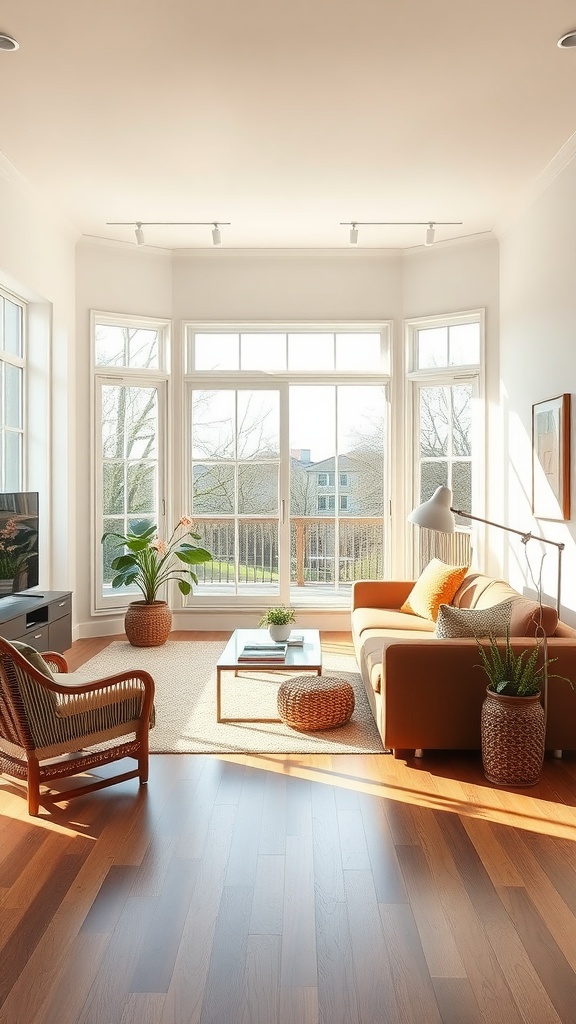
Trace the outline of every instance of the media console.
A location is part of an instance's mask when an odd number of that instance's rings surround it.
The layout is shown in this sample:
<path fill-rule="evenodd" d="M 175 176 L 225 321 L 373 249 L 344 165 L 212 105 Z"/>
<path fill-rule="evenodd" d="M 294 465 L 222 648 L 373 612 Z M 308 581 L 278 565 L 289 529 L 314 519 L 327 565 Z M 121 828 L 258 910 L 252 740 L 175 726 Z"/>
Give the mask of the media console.
<path fill-rule="evenodd" d="M 40 652 L 47 651 L 63 652 L 71 647 L 72 639 L 72 592 L 41 591 L 37 592 L 32 591 L 7 596 L 0 599 L 0 635 L 8 640 L 17 640 L 25 642 Z"/>

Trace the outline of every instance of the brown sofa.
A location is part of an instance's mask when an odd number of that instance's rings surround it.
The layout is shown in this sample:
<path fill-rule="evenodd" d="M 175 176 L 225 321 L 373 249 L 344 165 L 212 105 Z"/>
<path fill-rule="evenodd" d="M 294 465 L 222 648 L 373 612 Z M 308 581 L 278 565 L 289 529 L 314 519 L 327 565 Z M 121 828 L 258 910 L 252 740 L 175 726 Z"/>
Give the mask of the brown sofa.
<path fill-rule="evenodd" d="M 480 726 L 481 707 L 486 691 L 486 676 L 479 666 L 477 643 L 474 638 L 446 639 L 435 638 L 435 622 L 400 610 L 415 581 L 358 581 L 352 587 L 352 632 L 356 656 L 371 707 L 385 747 L 392 749 L 396 757 L 413 756 L 416 749 L 481 749 Z M 575 690 L 564 679 L 549 678 L 546 745 L 549 750 L 576 749 L 576 629 L 558 620 L 555 608 L 542 606 L 542 622 L 548 638 L 548 658 L 555 659 L 549 670 L 572 680 Z M 450 604 L 462 608 L 486 608 L 512 598 L 511 636 L 513 649 L 522 650 L 535 644 L 536 619 L 541 607 L 522 596 L 505 582 L 470 571 Z"/>

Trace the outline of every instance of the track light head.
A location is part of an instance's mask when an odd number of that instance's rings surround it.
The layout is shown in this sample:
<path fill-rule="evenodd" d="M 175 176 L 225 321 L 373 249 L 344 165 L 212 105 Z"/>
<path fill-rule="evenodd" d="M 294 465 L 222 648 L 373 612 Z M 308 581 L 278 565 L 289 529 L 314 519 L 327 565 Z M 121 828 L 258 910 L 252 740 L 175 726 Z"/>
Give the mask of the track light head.
<path fill-rule="evenodd" d="M 145 244 L 145 240 L 144 235 L 142 228 L 142 224 L 139 222 L 136 223 L 135 232 L 136 243 L 139 247 Z"/>
<path fill-rule="evenodd" d="M 8 52 L 17 50 L 19 47 L 19 43 L 15 38 L 8 35 L 4 33 L 0 33 L 0 51 L 6 51 Z"/>
<path fill-rule="evenodd" d="M 358 229 L 355 222 L 352 222 L 350 230 L 350 244 L 355 245 L 358 243 Z"/>
<path fill-rule="evenodd" d="M 221 244 L 221 234 L 217 223 L 215 221 L 212 231 L 212 236 L 213 244 L 216 246 Z"/>
<path fill-rule="evenodd" d="M 435 236 L 435 226 L 433 222 L 429 222 L 425 238 L 425 246 L 430 246 L 434 244 Z"/>

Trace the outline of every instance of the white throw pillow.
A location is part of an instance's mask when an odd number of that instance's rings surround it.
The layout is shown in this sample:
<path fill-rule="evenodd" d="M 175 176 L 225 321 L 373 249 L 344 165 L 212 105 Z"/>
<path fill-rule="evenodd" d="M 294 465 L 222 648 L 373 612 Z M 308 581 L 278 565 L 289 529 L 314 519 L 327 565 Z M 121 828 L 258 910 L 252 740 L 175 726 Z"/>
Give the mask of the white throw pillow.
<path fill-rule="evenodd" d="M 512 599 L 484 609 L 461 609 L 445 604 L 440 605 L 436 626 L 435 636 L 440 638 L 493 637 L 505 636 L 510 626 L 512 607 Z"/>

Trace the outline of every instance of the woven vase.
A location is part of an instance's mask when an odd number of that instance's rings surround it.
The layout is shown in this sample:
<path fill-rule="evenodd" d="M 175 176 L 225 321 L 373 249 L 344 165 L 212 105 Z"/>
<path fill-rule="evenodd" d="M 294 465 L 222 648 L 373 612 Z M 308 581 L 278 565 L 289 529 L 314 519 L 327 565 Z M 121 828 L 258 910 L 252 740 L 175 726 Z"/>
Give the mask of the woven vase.
<path fill-rule="evenodd" d="M 485 777 L 493 784 L 515 787 L 526 787 L 535 785 L 539 780 L 543 764 L 545 748 L 545 717 L 539 694 L 523 697 L 502 695 L 488 689 L 482 706 L 481 721 L 482 756 Z"/>
<path fill-rule="evenodd" d="M 172 615 L 166 601 L 156 601 L 150 604 L 143 601 L 135 601 L 130 604 L 125 616 L 125 631 L 130 644 L 139 647 L 150 647 L 163 645 L 167 640 L 172 628 Z"/>

